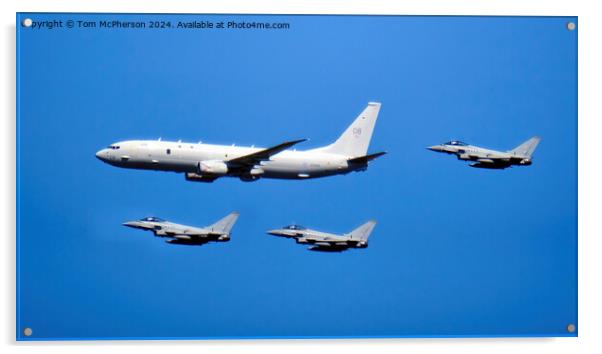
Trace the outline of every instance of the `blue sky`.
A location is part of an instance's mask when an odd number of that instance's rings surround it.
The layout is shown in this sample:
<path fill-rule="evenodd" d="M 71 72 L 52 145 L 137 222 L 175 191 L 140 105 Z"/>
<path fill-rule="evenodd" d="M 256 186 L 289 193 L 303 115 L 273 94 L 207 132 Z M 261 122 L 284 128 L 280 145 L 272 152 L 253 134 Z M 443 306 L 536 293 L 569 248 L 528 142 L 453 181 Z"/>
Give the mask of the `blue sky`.
<path fill-rule="evenodd" d="M 290 22 L 289 30 L 18 29 L 18 216 L 18 329 L 32 327 L 32 339 L 314 336 L 567 335 L 566 326 L 577 321 L 577 75 L 577 31 L 567 31 L 566 22 L 577 18 L 301 16 L 264 16 L 28 14 L 35 19 L 136 20 L 222 20 Z M 307 181 L 261 180 L 253 184 L 225 178 L 211 184 L 189 183 L 180 174 L 118 169 L 99 162 L 93 153 L 112 142 L 130 139 L 155 139 L 266 146 L 297 138 L 311 138 L 297 148 L 317 147 L 333 141 L 372 99 L 383 104 L 369 151 L 389 151 L 365 172 Z M 152 215 L 187 224 L 204 226 L 237 209 L 241 214 L 229 243 L 190 247 L 170 245 L 147 233 L 120 226 L 124 221 Z M 543 137 L 531 167 L 497 171 L 473 169 L 452 157 L 428 151 L 425 147 L 455 138 L 494 149 L 509 150 L 535 134 Z M 378 222 L 367 249 L 331 254 L 309 252 L 292 241 L 266 235 L 264 231 L 294 222 L 331 232 L 347 232 L 372 217 Z"/>

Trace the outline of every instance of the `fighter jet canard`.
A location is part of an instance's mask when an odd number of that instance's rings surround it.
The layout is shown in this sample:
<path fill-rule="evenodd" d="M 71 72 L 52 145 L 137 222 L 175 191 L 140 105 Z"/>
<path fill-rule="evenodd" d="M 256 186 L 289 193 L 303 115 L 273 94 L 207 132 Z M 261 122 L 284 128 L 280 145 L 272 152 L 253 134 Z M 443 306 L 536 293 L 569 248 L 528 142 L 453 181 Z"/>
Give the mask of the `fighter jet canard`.
<path fill-rule="evenodd" d="M 122 225 L 129 227 L 145 230 L 153 232 L 156 237 L 167 237 L 171 239 L 165 242 L 176 244 L 181 244 L 198 245 L 207 243 L 212 241 L 219 242 L 226 242 L 230 240 L 231 230 L 239 215 L 239 212 L 233 212 L 215 223 L 211 225 L 203 227 L 196 227 L 170 222 L 157 217 L 146 217 L 139 220 L 126 222 Z"/>
<path fill-rule="evenodd" d="M 348 233 L 340 235 L 314 230 L 298 225 L 292 225 L 286 226 L 281 229 L 276 229 L 267 231 L 268 234 L 276 236 L 295 239 L 296 243 L 301 244 L 308 244 L 312 246 L 308 249 L 313 251 L 338 252 L 346 250 L 350 248 L 368 248 L 368 239 L 376 224 L 376 221 L 370 220 Z"/>
<path fill-rule="evenodd" d="M 504 169 L 513 166 L 528 166 L 532 164 L 532 155 L 541 139 L 540 137 L 536 136 L 531 138 L 515 148 L 509 151 L 499 151 L 487 149 L 477 146 L 471 145 L 455 140 L 439 145 L 431 146 L 426 148 L 433 151 L 456 155 L 459 160 L 475 161 L 469 165 L 476 168 L 497 169 Z"/>
<path fill-rule="evenodd" d="M 221 177 L 236 177 L 244 181 L 253 181 L 263 178 L 292 179 L 309 179 L 366 170 L 370 161 L 385 154 L 384 152 L 368 154 L 368 149 L 381 104 L 371 101 L 355 120 L 335 142 L 327 146 L 301 151 L 287 149 L 308 139 L 291 140 L 268 148 L 244 147 L 196 143 L 188 143 L 164 141 L 136 140 L 115 143 L 97 152 L 95 156 L 104 162 L 117 167 L 185 173 L 186 180 L 200 182 L 212 182 Z"/>

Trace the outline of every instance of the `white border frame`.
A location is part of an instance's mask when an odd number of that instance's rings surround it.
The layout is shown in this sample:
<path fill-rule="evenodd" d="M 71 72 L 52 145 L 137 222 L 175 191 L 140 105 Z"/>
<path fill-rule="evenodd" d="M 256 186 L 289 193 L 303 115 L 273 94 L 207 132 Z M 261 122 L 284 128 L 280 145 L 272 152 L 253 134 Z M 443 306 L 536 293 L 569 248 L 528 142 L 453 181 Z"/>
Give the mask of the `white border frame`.
<path fill-rule="evenodd" d="M 143 349 L 151 354 L 171 350 L 184 353 L 195 353 L 200 350 L 214 352 L 303 353 L 308 351 L 358 353 L 373 349 L 385 352 L 397 352 L 401 350 L 423 353 L 481 353 L 485 351 L 493 353 L 594 353 L 602 350 L 600 314 L 602 256 L 598 254 L 601 244 L 602 232 L 600 210 L 602 173 L 599 165 L 602 160 L 597 150 L 599 137 L 602 136 L 600 98 L 601 93 L 602 33 L 602 13 L 596 3 L 583 1 L 488 0 L 474 1 L 415 0 L 399 1 L 373 0 L 354 1 L 332 0 L 326 2 L 304 1 L 245 1 L 241 0 L 207 1 L 177 0 L 152 3 L 139 0 L 121 0 L 55 1 L 51 4 L 41 0 L 2 1 L 2 68 L 4 80 L 0 96 L 4 116 L 2 120 L 0 194 L 5 197 L 0 207 L 0 223 L 6 231 L 2 234 L 3 266 L 0 282 L 4 318 L 0 323 L 1 345 L 6 353 L 42 351 L 52 353 L 79 353 L 83 350 L 95 353 L 104 353 L 107 349 L 130 352 L 134 349 Z M 126 12 L 171 13 L 344 14 L 461 15 L 534 15 L 579 16 L 579 130 L 579 308 L 578 338 L 410 339 L 296 340 L 177 341 L 30 342 L 15 342 L 15 76 L 15 12 Z"/>

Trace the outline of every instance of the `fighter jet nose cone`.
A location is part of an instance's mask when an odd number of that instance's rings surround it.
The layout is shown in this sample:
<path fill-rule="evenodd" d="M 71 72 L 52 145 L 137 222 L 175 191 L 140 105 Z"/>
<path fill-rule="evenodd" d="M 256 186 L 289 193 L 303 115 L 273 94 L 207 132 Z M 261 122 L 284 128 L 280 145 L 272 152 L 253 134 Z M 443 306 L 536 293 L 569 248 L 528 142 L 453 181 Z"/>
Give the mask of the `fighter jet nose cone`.
<path fill-rule="evenodd" d="M 276 236 L 280 234 L 279 233 L 278 230 L 269 230 L 268 229 L 267 234 Z"/>
<path fill-rule="evenodd" d="M 432 146 L 426 148 L 429 150 L 434 151 L 442 151 L 442 150 L 441 146 L 437 145 Z"/>

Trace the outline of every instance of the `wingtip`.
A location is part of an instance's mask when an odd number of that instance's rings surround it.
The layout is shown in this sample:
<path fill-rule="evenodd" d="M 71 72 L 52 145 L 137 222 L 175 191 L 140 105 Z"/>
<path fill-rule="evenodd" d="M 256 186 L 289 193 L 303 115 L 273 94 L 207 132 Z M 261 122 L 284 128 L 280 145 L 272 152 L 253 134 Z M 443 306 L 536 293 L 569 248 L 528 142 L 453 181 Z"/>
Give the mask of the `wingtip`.
<path fill-rule="evenodd" d="M 304 138 L 300 139 L 294 140 L 290 142 L 292 144 L 296 144 L 307 141 L 310 139 L 308 138 Z"/>

